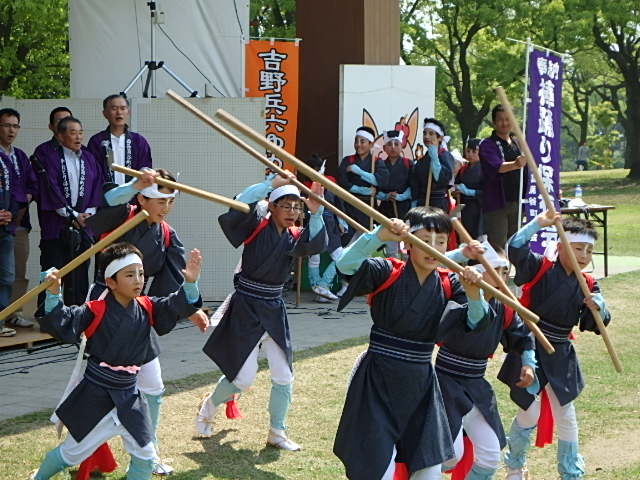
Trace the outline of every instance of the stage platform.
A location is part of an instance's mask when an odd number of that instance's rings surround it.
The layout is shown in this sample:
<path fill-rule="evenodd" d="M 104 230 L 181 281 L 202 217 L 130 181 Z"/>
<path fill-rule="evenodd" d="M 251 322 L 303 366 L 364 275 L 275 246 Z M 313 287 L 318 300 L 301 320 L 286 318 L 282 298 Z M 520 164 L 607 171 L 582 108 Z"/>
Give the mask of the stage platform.
<path fill-rule="evenodd" d="M 23 346 L 26 348 L 32 348 L 35 343 L 47 340 L 52 340 L 51 336 L 45 333 L 41 332 L 38 325 L 35 325 L 31 328 L 22 328 L 16 327 L 15 329 L 17 333 L 14 337 L 0 337 L 0 349 L 4 349 L 19 346 Z"/>

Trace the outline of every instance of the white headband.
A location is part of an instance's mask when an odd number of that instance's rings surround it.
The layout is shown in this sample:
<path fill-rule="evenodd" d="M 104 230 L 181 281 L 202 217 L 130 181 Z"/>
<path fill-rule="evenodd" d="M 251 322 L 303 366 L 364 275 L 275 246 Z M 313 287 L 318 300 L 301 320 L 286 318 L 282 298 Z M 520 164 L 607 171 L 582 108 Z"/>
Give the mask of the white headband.
<path fill-rule="evenodd" d="M 370 142 L 373 142 L 374 140 L 374 136 L 369 132 L 365 130 L 359 129 L 356 132 L 356 136 L 360 136 L 360 137 L 364 138 Z"/>
<path fill-rule="evenodd" d="M 485 252 L 483 255 L 484 257 L 494 269 L 497 268 L 508 267 L 509 263 L 506 258 L 500 256 L 490 244 L 486 240 L 481 244 L 484 248 Z M 484 265 L 475 265 L 474 267 L 481 273 L 485 271 Z"/>
<path fill-rule="evenodd" d="M 566 235 L 570 243 L 588 243 L 594 245 L 596 240 L 590 235 L 583 233 L 575 233 L 567 232 Z"/>
<path fill-rule="evenodd" d="M 450 136 L 446 136 L 442 128 L 438 125 L 434 123 L 430 122 L 427 122 L 425 119 L 423 130 L 428 129 L 430 129 L 434 131 L 439 135 L 443 137 L 441 145 L 445 150 L 447 149 L 447 145 L 451 138 Z"/>
<path fill-rule="evenodd" d="M 296 186 L 290 184 L 286 184 L 273 190 L 269 197 L 269 202 L 274 202 L 283 196 L 292 195 L 296 196 L 300 199 L 300 192 Z"/>
<path fill-rule="evenodd" d="M 390 142 L 396 140 L 402 143 L 404 136 L 404 132 L 402 131 L 393 130 L 389 131 L 385 131 L 384 134 L 384 140 L 383 140 L 385 145 Z M 391 136 L 388 134 L 393 132 L 398 132 L 396 136 Z"/>
<path fill-rule="evenodd" d="M 431 230 L 432 229 L 431 225 L 430 227 L 428 227 L 421 223 L 414 225 L 409 225 L 409 233 L 413 233 L 419 230 L 423 229 L 427 229 Z"/>
<path fill-rule="evenodd" d="M 160 192 L 158 188 L 158 184 L 155 183 L 149 187 L 147 187 L 139 192 L 141 194 L 145 197 L 150 198 L 172 198 L 176 196 L 177 191 L 175 190 L 171 193 L 166 193 Z"/>
<path fill-rule="evenodd" d="M 142 265 L 143 263 L 140 257 L 135 253 L 130 253 L 124 257 L 116 259 L 109 263 L 105 269 L 104 274 L 105 279 L 113 277 L 117 272 L 130 265 L 134 264 L 138 264 Z"/>

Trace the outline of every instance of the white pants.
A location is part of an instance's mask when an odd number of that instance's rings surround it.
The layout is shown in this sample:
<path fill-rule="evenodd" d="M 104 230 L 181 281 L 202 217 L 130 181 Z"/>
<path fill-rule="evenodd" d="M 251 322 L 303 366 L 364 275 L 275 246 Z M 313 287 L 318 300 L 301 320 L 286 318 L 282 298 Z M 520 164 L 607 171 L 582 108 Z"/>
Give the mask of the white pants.
<path fill-rule="evenodd" d="M 411 474 L 410 480 L 440 480 L 442 477 L 440 464 L 422 469 Z M 396 448 L 394 446 L 391 458 L 391 462 L 380 480 L 393 480 L 396 466 L 395 463 L 395 459 L 397 452 Z"/>
<path fill-rule="evenodd" d="M 578 443 L 578 426 L 574 403 L 570 402 L 562 407 L 559 402 L 549 383 L 545 387 L 549 398 L 554 420 L 557 430 L 558 439 L 564 441 Z M 536 397 L 534 401 L 526 411 L 520 409 L 516 416 L 518 425 L 523 428 L 530 428 L 536 426 L 540 415 L 541 405 L 540 397 Z"/>
<path fill-rule="evenodd" d="M 320 266 L 321 254 L 315 254 L 310 256 L 309 255 L 308 263 L 309 267 L 314 267 L 319 268 Z M 342 255 L 344 251 L 344 247 L 337 247 L 334 251 L 330 252 L 330 256 L 333 261 L 337 261 Z"/>
<path fill-rule="evenodd" d="M 287 360 L 285 353 L 275 341 L 265 332 L 255 347 L 251 352 L 235 378 L 232 382 L 237 388 L 243 391 L 247 390 L 253 383 L 258 370 L 258 354 L 261 348 L 263 349 L 267 358 L 271 375 L 272 381 L 277 384 L 286 385 L 293 383 L 294 377 Z"/>
<path fill-rule="evenodd" d="M 155 359 L 141 366 L 141 368 L 137 376 L 137 386 L 140 391 L 146 394 L 155 396 L 160 395 L 164 392 L 165 388 L 163 382 L 161 372 L 161 367 L 157 356 Z"/>
<path fill-rule="evenodd" d="M 455 459 L 456 463 L 463 457 L 463 428 L 474 445 L 475 462 L 478 466 L 489 469 L 498 469 L 500 465 L 501 453 L 500 442 L 495 432 L 487 422 L 481 412 L 475 406 L 462 418 L 462 426 L 455 439 L 454 444 Z"/>
<path fill-rule="evenodd" d="M 148 460 L 156 458 L 156 451 L 152 442 L 141 448 L 136 441 L 119 421 L 114 407 L 87 435 L 81 442 L 77 442 L 69 433 L 60 447 L 60 453 L 64 462 L 69 465 L 77 465 L 81 463 L 96 451 L 98 447 L 113 437 L 119 435 L 122 437 L 123 443 L 126 450 L 129 454 L 144 460 Z"/>

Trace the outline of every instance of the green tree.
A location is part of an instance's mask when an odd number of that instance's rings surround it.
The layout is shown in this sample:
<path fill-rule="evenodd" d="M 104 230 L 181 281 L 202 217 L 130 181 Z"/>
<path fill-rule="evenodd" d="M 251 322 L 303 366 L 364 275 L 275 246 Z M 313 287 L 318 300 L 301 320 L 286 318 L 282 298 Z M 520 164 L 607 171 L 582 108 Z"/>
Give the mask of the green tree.
<path fill-rule="evenodd" d="M 254 37 L 264 37 L 295 38 L 296 34 L 295 20 L 296 4 L 296 0 L 251 0 L 250 5 L 250 34 Z"/>
<path fill-rule="evenodd" d="M 437 84 L 436 97 L 446 108 L 457 125 L 462 139 L 476 136 L 496 99 L 493 88 L 501 84 L 516 98 L 520 98 L 522 90 L 522 76 L 524 72 L 523 46 L 504 40 L 510 33 L 518 30 L 527 16 L 529 7 L 523 2 L 512 0 L 445 0 L 438 2 L 414 0 L 402 2 L 402 34 L 403 58 L 406 64 L 425 64 L 437 66 Z M 438 110 L 437 115 L 442 118 L 443 112 Z"/>
<path fill-rule="evenodd" d="M 70 74 L 68 39 L 68 0 L 0 0 L 0 94 L 14 96 L 20 98 L 61 98 L 69 96 Z"/>

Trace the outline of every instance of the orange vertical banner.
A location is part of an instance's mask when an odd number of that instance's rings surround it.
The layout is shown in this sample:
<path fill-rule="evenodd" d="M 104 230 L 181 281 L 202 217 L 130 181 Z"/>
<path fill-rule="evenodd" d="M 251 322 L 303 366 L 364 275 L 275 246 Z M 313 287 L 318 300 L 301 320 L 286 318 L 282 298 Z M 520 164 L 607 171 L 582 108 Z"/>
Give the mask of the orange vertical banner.
<path fill-rule="evenodd" d="M 247 97 L 265 97 L 265 106 L 266 138 L 295 156 L 298 109 L 299 79 L 299 40 L 289 41 L 274 41 L 268 40 L 250 40 L 246 47 L 246 53 L 245 84 Z M 281 161 L 274 156 L 270 154 L 270 158 L 282 165 Z"/>

